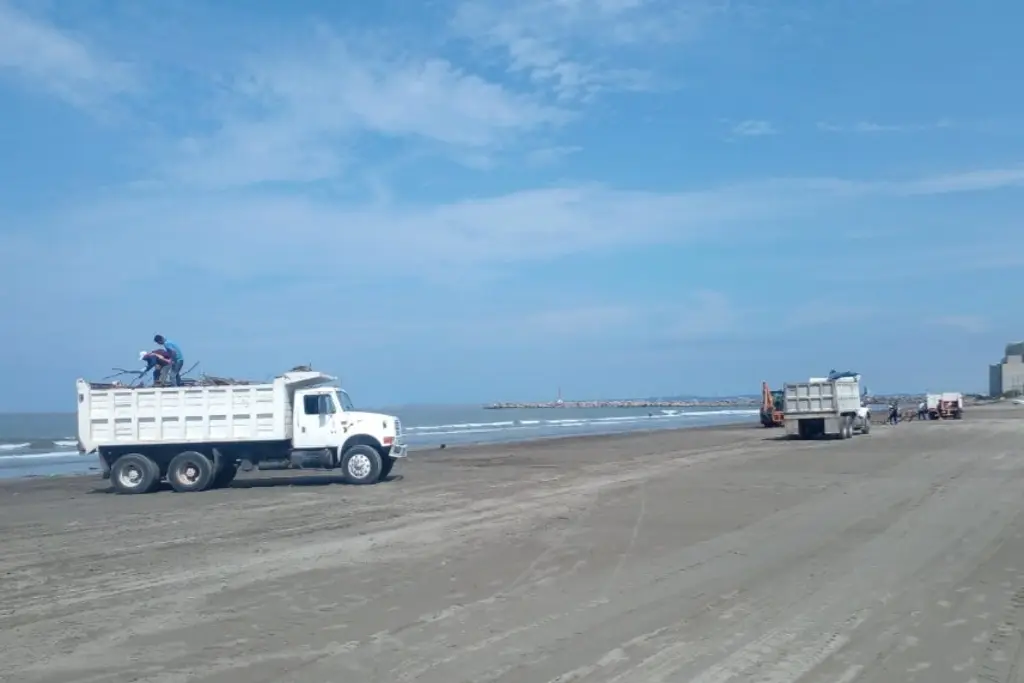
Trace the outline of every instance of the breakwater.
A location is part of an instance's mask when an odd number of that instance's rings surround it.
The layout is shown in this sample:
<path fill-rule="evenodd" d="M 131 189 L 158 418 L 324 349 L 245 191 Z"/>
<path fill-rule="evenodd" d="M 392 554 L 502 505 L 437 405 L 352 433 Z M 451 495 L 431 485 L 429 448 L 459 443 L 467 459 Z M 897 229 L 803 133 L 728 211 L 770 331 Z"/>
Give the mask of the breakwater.
<path fill-rule="evenodd" d="M 566 408 L 570 409 L 605 408 L 723 408 L 760 406 L 760 399 L 750 398 L 718 399 L 660 400 L 654 399 L 612 400 L 570 401 L 528 402 L 501 402 L 484 405 L 485 409 L 493 410 L 502 409 L 535 409 Z"/>

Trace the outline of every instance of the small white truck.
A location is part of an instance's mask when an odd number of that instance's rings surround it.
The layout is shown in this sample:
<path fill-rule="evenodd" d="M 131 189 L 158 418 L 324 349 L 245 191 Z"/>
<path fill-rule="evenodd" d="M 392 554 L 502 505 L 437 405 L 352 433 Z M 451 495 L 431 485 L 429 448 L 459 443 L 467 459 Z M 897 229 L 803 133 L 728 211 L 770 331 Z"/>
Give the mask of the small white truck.
<path fill-rule="evenodd" d="M 407 455 L 400 420 L 395 416 L 357 411 L 347 393 L 336 385 L 336 377 L 306 370 L 286 372 L 268 383 L 129 388 L 77 380 L 77 411 L 79 451 L 99 456 L 103 474 L 120 494 L 151 493 L 165 479 L 176 492 L 192 492 L 229 486 L 239 468 L 248 469 L 259 466 L 275 469 L 341 469 L 344 479 L 350 484 L 372 484 L 388 476 L 396 460 Z"/>
<path fill-rule="evenodd" d="M 805 382 L 788 383 L 784 385 L 784 420 L 787 436 L 804 439 L 829 435 L 843 439 L 852 438 L 856 432 L 868 434 L 871 428 L 870 409 L 862 404 L 862 397 L 860 376 L 833 379 L 825 378 L 812 378 Z"/>

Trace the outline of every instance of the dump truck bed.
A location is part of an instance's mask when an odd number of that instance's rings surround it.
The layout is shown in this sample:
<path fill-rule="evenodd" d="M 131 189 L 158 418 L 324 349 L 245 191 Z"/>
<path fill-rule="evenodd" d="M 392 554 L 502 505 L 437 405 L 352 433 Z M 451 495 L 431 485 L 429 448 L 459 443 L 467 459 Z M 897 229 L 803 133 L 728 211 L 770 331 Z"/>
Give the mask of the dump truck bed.
<path fill-rule="evenodd" d="M 81 447 L 87 453 L 106 446 L 273 441 L 288 440 L 292 435 L 292 397 L 296 389 L 332 382 L 335 378 L 319 372 L 289 372 L 263 384 L 233 384 L 214 386 L 132 388 L 103 386 L 98 389 L 82 378 L 77 381 L 78 405 L 78 436 Z"/>
<path fill-rule="evenodd" d="M 805 416 L 855 414 L 861 406 L 860 383 L 859 379 L 845 378 L 832 380 L 821 378 L 817 378 L 804 382 L 787 383 L 784 388 L 784 412 L 787 418 Z"/>

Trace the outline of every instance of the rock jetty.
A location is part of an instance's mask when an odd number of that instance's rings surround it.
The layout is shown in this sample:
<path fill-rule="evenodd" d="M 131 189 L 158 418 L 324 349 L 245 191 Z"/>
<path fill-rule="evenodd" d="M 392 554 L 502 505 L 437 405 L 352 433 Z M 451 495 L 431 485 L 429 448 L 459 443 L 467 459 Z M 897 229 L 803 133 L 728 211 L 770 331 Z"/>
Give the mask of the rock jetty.
<path fill-rule="evenodd" d="M 756 407 L 760 405 L 760 399 L 750 398 L 724 398 L 720 399 L 661 400 L 653 399 L 609 400 L 571 401 L 529 402 L 502 402 L 485 405 L 484 408 L 492 410 L 501 409 L 583 408 L 709 408 Z"/>

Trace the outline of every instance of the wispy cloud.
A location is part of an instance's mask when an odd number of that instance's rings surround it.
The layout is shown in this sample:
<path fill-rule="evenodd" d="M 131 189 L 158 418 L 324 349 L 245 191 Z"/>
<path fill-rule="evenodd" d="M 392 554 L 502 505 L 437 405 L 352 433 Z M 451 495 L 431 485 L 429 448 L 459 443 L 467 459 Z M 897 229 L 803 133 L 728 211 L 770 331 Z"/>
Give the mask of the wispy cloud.
<path fill-rule="evenodd" d="M 934 318 L 930 322 L 934 325 L 950 328 L 968 334 L 981 334 L 989 330 L 990 326 L 988 320 L 982 316 L 976 315 L 947 315 Z"/>
<path fill-rule="evenodd" d="M 966 192 L 1024 186 L 1024 164 L 1007 168 L 983 169 L 956 173 L 940 174 L 900 183 L 879 184 L 889 189 L 892 194 L 908 196 Z"/>
<path fill-rule="evenodd" d="M 734 136 L 747 137 L 756 137 L 774 135 L 778 133 L 777 129 L 771 122 L 763 120 L 747 120 L 734 124 L 731 131 Z"/>
<path fill-rule="evenodd" d="M 550 346 L 570 342 L 587 341 L 591 344 L 652 343 L 683 344 L 736 335 L 743 314 L 727 296 L 717 290 L 697 290 L 679 294 L 674 302 L 629 303 L 625 302 L 583 303 L 570 306 L 549 304 L 522 311 L 496 311 L 468 320 L 465 316 L 448 319 L 412 322 L 406 333 L 415 334 L 442 327 L 450 334 L 453 344 L 522 347 L 530 345 Z"/>
<path fill-rule="evenodd" d="M 955 124 L 951 120 L 941 119 L 937 121 L 922 123 L 883 123 L 864 121 L 851 124 L 841 124 L 826 122 L 819 122 L 816 127 L 821 131 L 833 133 L 858 133 L 869 134 L 922 132 L 953 128 Z"/>
<path fill-rule="evenodd" d="M 532 151 L 527 154 L 527 160 L 530 164 L 540 166 L 554 164 L 572 155 L 582 151 L 582 147 L 578 146 L 553 146 L 537 149 Z"/>
<path fill-rule="evenodd" d="M 653 89 L 664 83 L 654 46 L 675 46 L 697 36 L 706 25 L 727 13 L 717 0 L 701 0 L 680 4 L 663 0 L 533 0 L 511 5 L 488 0 L 456 3 L 447 25 L 450 32 L 437 42 L 390 49 L 369 29 L 339 31 L 320 22 L 304 34 L 296 26 L 283 31 L 276 42 L 253 41 L 243 26 L 233 29 L 238 45 L 202 50 L 209 70 L 187 69 L 191 81 L 175 96 L 198 98 L 191 116 L 171 116 L 177 123 L 162 129 L 156 111 L 147 112 L 145 126 L 164 140 L 159 144 L 154 176 L 137 180 L 212 189 L 229 189 L 269 183 L 306 184 L 345 178 L 345 172 L 358 167 L 368 147 L 403 144 L 405 154 L 443 157 L 473 169 L 492 168 L 499 159 L 517 159 L 536 166 L 550 164 L 577 150 L 573 146 L 553 144 L 541 149 L 537 141 L 580 116 L 582 104 L 603 92 Z M 132 68 L 38 16 L 31 16 L 0 0 L 0 63 L 27 82 L 81 106 L 97 106 L 141 83 Z M 451 40 L 497 50 L 507 73 L 525 78 L 493 78 L 493 66 L 477 58 L 460 67 L 451 56 Z"/>
<path fill-rule="evenodd" d="M 1019 226 L 982 226 L 972 236 L 970 245 L 942 245 L 922 244 L 909 253 L 903 250 L 878 249 L 871 256 L 870 281 L 889 284 L 901 281 L 918 281 L 936 272 L 937 264 L 941 264 L 941 271 L 947 274 L 960 276 L 970 273 L 1000 274 L 1009 283 L 1013 282 L 1013 271 L 1024 268 L 1024 255 L 1019 248 L 1018 239 L 1022 232 Z M 864 282 L 866 270 L 862 267 L 863 257 L 857 254 L 844 257 L 841 253 L 809 271 L 818 281 L 848 285 Z M 872 237 L 880 244 L 886 244 L 886 235 L 881 231 Z M 923 226 L 907 226 L 908 231 L 927 230 Z"/>
<path fill-rule="evenodd" d="M 62 30 L 46 20 L 20 10 L 5 0 L 0 0 L 0 76 L 6 74 L 14 77 L 26 87 L 50 93 L 75 106 L 90 109 L 101 108 L 110 97 L 132 90 L 139 84 L 130 65 L 107 56 L 101 51 L 68 32 Z"/>
<path fill-rule="evenodd" d="M 429 206 L 383 203 L 350 205 L 323 199 L 270 193 L 240 197 L 200 192 L 137 192 L 117 200 L 70 208 L 47 216 L 26 217 L 26 227 L 48 231 L 45 243 L 27 239 L 10 245 L 0 257 L 9 277 L 43 258 L 71 277 L 82 260 L 122 263 L 106 276 L 105 287 L 118 278 L 144 277 L 151 267 L 148 262 L 135 265 L 126 256 L 148 251 L 152 234 L 175 235 L 176 244 L 188 246 L 161 254 L 165 267 L 196 269 L 230 279 L 254 272 L 267 276 L 323 269 L 326 274 L 342 260 L 348 272 L 378 276 L 383 265 L 412 278 L 456 272 L 464 279 L 473 268 L 494 268 L 589 253 L 610 253 L 626 247 L 733 240 L 745 230 L 757 230 L 766 222 L 875 198 L 965 193 L 1024 185 L 1024 169 L 1010 168 L 891 181 L 859 181 L 830 178 L 782 179 L 670 193 L 613 190 L 596 184 L 531 190 Z"/>
<path fill-rule="evenodd" d="M 838 323 L 848 324 L 867 320 L 874 317 L 878 314 L 878 309 L 872 305 L 852 303 L 842 298 L 825 299 L 817 298 L 807 302 L 790 308 L 781 316 L 780 326 L 787 331 L 798 329 L 809 328 Z"/>
<path fill-rule="evenodd" d="M 726 294 L 712 290 L 700 290 L 691 294 L 672 310 L 662 310 L 657 312 L 656 325 L 662 328 L 670 341 L 674 340 L 684 342 L 731 335 L 737 332 L 743 317 L 742 312 Z"/>
<path fill-rule="evenodd" d="M 487 0 L 480 2 L 463 1 L 452 21 L 453 32 L 481 46 L 499 50 L 508 60 L 510 74 L 525 76 L 528 82 L 546 87 L 561 101 L 587 100 L 604 91 L 645 90 L 658 87 L 662 80 L 648 61 L 637 62 L 636 49 L 685 42 L 697 36 L 705 24 L 724 12 L 724 4 L 712 2 L 670 2 L 666 0 L 530 0 L 514 3 Z M 612 50 L 619 59 L 608 59 Z"/>
<path fill-rule="evenodd" d="M 463 160 L 476 159 L 515 140 L 517 135 L 566 122 L 569 114 L 462 70 L 444 59 L 399 57 L 368 47 L 354 48 L 344 39 L 324 29 L 300 51 L 259 56 L 233 79 L 216 133 L 184 139 L 168 168 L 175 179 L 204 186 L 231 186 L 273 181 L 306 182 L 335 177 L 346 164 L 353 145 L 368 135 L 438 147 Z"/>
<path fill-rule="evenodd" d="M 520 347 L 527 344 L 551 344 L 598 338 L 609 344 L 633 343 L 661 348 L 672 345 L 684 346 L 699 342 L 764 336 L 765 331 L 752 329 L 752 321 L 760 319 L 764 311 L 745 302 L 736 302 L 723 292 L 708 288 L 678 293 L 673 302 L 624 303 L 620 302 L 554 307 L 498 317 L 475 319 L 472 324 L 446 321 L 443 326 L 453 332 L 453 337 L 472 344 L 507 344 Z M 820 299 L 805 305 L 776 320 L 767 333 L 772 336 L 844 323 L 863 322 L 879 316 L 879 310 L 867 305 L 853 305 L 841 300 Z"/>

